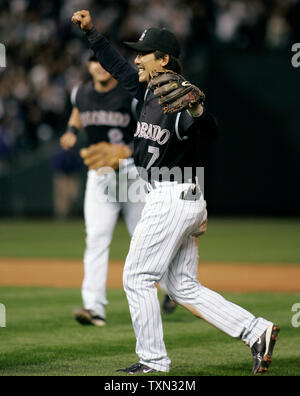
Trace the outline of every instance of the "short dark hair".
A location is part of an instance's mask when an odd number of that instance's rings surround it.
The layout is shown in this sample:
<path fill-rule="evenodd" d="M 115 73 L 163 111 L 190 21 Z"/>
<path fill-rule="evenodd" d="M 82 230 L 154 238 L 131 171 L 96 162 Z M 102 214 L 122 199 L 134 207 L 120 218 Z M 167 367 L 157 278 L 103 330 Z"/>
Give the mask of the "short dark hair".
<path fill-rule="evenodd" d="M 168 54 L 170 59 L 169 60 L 168 65 L 167 63 L 166 68 L 176 73 L 181 74 L 182 72 L 182 67 L 181 63 L 178 58 L 176 58 L 172 55 Z M 167 54 L 161 51 L 157 50 L 154 53 L 155 58 L 158 59 L 164 58 L 165 54 L 166 56 Z"/>

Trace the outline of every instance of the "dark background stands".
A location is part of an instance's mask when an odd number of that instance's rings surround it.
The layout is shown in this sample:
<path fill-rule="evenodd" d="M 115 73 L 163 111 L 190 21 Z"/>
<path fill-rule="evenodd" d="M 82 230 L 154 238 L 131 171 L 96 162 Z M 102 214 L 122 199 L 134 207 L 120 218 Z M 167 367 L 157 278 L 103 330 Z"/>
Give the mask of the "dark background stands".
<path fill-rule="evenodd" d="M 152 26 L 165 27 L 175 32 L 183 46 L 182 60 L 185 75 L 206 92 L 208 106 L 218 119 L 221 126 L 221 136 L 213 143 L 203 143 L 202 163 L 205 167 L 205 190 L 210 214 L 242 214 L 299 215 L 299 185 L 297 176 L 300 172 L 299 157 L 300 151 L 299 76 L 300 70 L 291 66 L 292 44 L 300 41 L 299 23 L 300 17 L 300 4 L 298 0 L 194 0 L 190 1 L 138 0 L 109 1 L 77 0 L 60 1 L 30 0 L 0 0 L 0 42 L 6 45 L 8 67 L 0 69 L 0 215 L 50 215 L 54 213 L 52 194 L 54 184 L 51 160 L 58 149 L 58 139 L 64 130 L 71 110 L 70 97 L 71 89 L 87 78 L 86 65 L 89 45 L 80 32 L 69 22 L 73 12 L 79 9 L 91 9 L 97 28 L 111 40 L 130 61 L 134 55 L 121 43 L 137 39 L 145 28 Z M 35 187 L 39 191 L 34 196 L 27 192 Z M 83 179 L 86 171 L 81 168 Z"/>

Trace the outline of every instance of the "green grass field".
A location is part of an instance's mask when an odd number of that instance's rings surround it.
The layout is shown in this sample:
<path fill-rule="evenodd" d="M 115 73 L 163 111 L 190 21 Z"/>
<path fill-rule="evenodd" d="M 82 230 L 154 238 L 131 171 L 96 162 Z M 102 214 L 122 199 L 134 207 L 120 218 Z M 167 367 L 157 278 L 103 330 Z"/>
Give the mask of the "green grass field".
<path fill-rule="evenodd" d="M 201 260 L 208 261 L 255 262 L 300 264 L 300 219 L 239 219 L 225 218 L 217 219 L 211 218 L 209 222 L 207 234 L 200 238 L 199 252 Z M 64 222 L 48 221 L 2 221 L 0 223 L 0 257 L 19 257 L 23 258 L 32 257 L 55 258 L 82 258 L 85 243 L 85 229 L 82 221 L 78 220 Z M 111 248 L 111 260 L 124 260 L 128 251 L 129 238 L 124 222 L 119 222 L 116 228 Z"/>
<path fill-rule="evenodd" d="M 135 339 L 132 328 L 126 299 L 123 290 L 109 290 L 108 325 L 104 328 L 83 327 L 77 324 L 72 318 L 71 312 L 76 305 L 80 305 L 80 290 L 41 288 L 1 288 L 1 300 L 7 307 L 7 327 L 0 329 L 0 376 L 115 376 L 117 368 L 123 368 L 138 361 L 135 352 Z M 194 317 L 182 308 L 178 308 L 173 315 L 164 316 L 165 341 L 172 364 L 169 376 L 244 376 L 251 375 L 252 360 L 249 348 L 240 341 L 231 338 L 219 332 L 204 322 Z M 225 294 L 226 297 L 257 314 L 265 316 L 279 323 L 281 328 L 280 339 L 274 353 L 274 362 L 267 375 L 284 375 L 294 376 L 300 374 L 300 328 L 291 327 L 291 307 L 296 301 L 300 302 L 300 295 L 262 294 Z"/>
<path fill-rule="evenodd" d="M 126 298 L 122 290 L 108 290 L 107 324 L 106 328 L 81 327 L 72 318 L 72 310 L 81 304 L 80 289 L 0 287 L 0 302 L 7 307 L 7 328 L 0 328 L 0 376 L 117 376 L 116 369 L 125 367 L 136 362 L 135 341 Z M 210 219 L 208 233 L 200 239 L 199 251 L 201 260 L 243 263 L 266 263 L 271 266 L 280 262 L 300 266 L 300 221 L 287 219 Z M 181 307 L 172 315 L 163 317 L 166 347 L 173 364 L 169 376 L 244 376 L 251 375 L 252 358 L 249 349 L 241 342 L 227 336 L 194 317 Z M 63 222 L 47 221 L 2 221 L 0 223 L 0 258 L 10 257 L 73 258 L 81 260 L 84 248 L 84 226 L 81 220 Z M 249 293 L 245 294 L 225 293 L 225 297 L 249 310 L 256 315 L 263 316 L 279 324 L 281 328 L 280 339 L 274 354 L 274 362 L 267 376 L 295 376 L 300 374 L 300 328 L 292 327 L 291 320 L 294 314 L 291 310 L 293 305 L 300 302 L 300 294 Z M 129 237 L 123 222 L 119 222 L 115 232 L 111 250 L 111 259 L 124 260 L 128 251 Z"/>

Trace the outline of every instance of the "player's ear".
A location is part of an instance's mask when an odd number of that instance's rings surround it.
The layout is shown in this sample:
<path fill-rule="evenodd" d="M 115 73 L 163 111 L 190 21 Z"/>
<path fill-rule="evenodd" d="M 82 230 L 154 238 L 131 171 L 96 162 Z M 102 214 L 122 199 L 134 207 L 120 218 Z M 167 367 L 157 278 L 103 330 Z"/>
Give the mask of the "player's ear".
<path fill-rule="evenodd" d="M 170 55 L 168 54 L 164 54 L 163 58 L 161 58 L 161 65 L 162 67 L 166 67 L 168 64 L 170 60 Z"/>

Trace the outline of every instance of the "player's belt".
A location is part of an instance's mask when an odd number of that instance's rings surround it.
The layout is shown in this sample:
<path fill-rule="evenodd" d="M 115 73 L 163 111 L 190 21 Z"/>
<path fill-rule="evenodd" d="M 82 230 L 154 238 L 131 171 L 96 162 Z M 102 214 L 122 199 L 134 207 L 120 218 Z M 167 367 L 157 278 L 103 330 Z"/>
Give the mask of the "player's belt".
<path fill-rule="evenodd" d="M 199 183 L 198 179 L 195 175 L 195 177 L 185 178 L 183 178 L 179 180 L 166 181 L 164 180 L 156 181 L 158 180 L 152 180 L 146 184 L 151 187 L 151 190 L 150 191 L 159 187 L 164 186 L 173 186 L 179 184 L 193 184 L 198 185 Z"/>
<path fill-rule="evenodd" d="M 154 190 L 158 188 L 169 187 L 173 187 L 174 185 L 183 184 L 187 185 L 186 189 L 182 191 L 179 197 L 181 200 L 190 201 L 197 201 L 201 199 L 202 194 L 200 185 L 196 183 L 178 183 L 177 181 L 171 182 L 160 182 L 154 181 L 154 182 L 146 184 L 149 193 Z"/>
<path fill-rule="evenodd" d="M 150 183 L 146 183 L 147 188 L 149 192 L 154 190 L 158 188 L 165 187 L 171 187 L 178 184 L 178 182 L 177 181 L 171 182 L 163 182 L 153 181 Z"/>
<path fill-rule="evenodd" d="M 199 182 L 197 177 L 193 177 L 191 178 L 183 179 L 179 181 L 159 181 L 153 180 L 150 182 L 146 183 L 148 191 L 152 191 L 155 189 L 166 186 L 167 187 L 171 187 L 175 185 L 182 184 L 188 184 L 199 185 Z"/>

